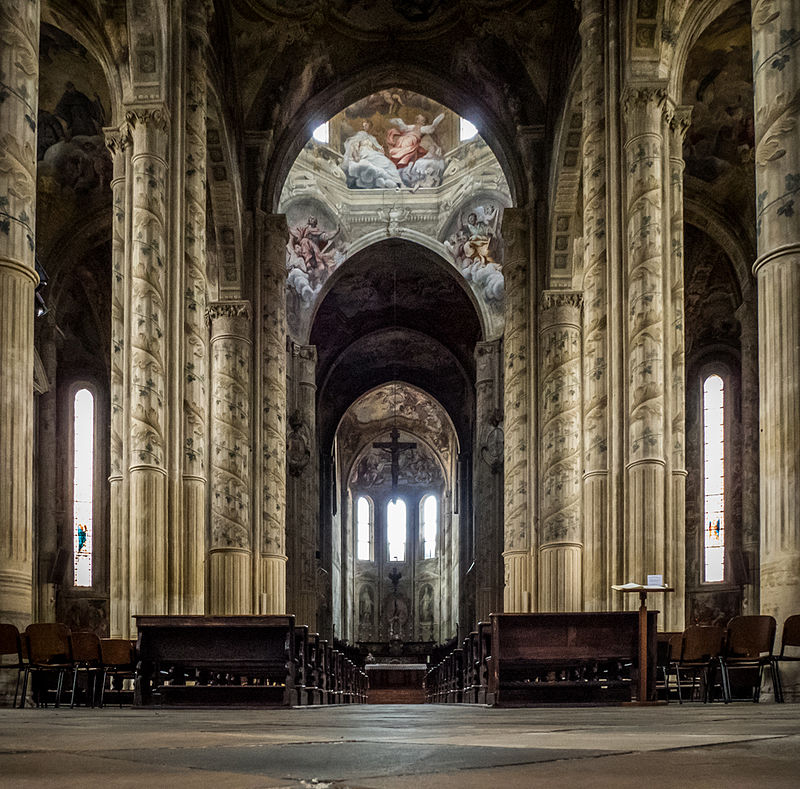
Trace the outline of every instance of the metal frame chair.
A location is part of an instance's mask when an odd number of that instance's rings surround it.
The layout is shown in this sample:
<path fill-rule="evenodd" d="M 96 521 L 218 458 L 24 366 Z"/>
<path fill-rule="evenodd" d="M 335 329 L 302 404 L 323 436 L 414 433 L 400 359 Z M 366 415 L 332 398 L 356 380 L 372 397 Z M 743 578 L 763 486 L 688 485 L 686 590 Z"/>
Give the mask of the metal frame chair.
<path fill-rule="evenodd" d="M 796 614 L 790 616 L 785 620 L 782 633 L 780 654 L 773 656 L 773 662 L 775 669 L 775 694 L 776 702 L 780 703 L 784 703 L 783 686 L 780 674 L 780 662 L 800 662 L 800 653 L 796 654 L 786 654 L 787 647 L 800 649 L 800 614 Z"/>
<path fill-rule="evenodd" d="M 17 678 L 13 706 L 16 707 L 19 690 L 20 679 L 25 670 L 25 662 L 23 661 L 22 644 L 19 631 L 15 625 L 8 623 L 0 623 L 0 670 L 17 670 Z M 2 662 L 2 656 L 12 655 L 16 658 L 16 662 Z"/>
<path fill-rule="evenodd" d="M 692 681 L 691 688 L 693 699 L 697 688 L 702 688 L 704 703 L 712 700 L 711 690 L 714 684 L 714 676 L 717 666 L 719 666 L 725 632 L 724 627 L 712 625 L 692 625 L 684 630 L 678 659 L 672 662 L 672 667 L 676 677 L 679 703 L 683 704 L 683 688 L 681 682 L 681 672 L 690 672 Z M 702 675 L 702 685 L 697 684 L 698 675 Z M 725 697 L 725 687 L 723 683 L 723 697 Z"/>
<path fill-rule="evenodd" d="M 80 671 L 85 672 L 87 677 L 87 696 L 91 707 L 95 707 L 97 678 L 101 667 L 101 648 L 99 636 L 92 632 L 77 632 L 71 634 L 73 664 L 73 680 L 70 707 L 74 708 L 78 675 Z"/>
<path fill-rule="evenodd" d="M 29 660 L 26 665 L 23 683 L 23 703 L 26 696 L 28 679 L 31 673 L 38 674 L 57 672 L 58 677 L 56 690 L 55 707 L 60 706 L 64 675 L 67 670 L 73 670 L 72 648 L 69 628 L 60 623 L 34 623 L 27 626 L 25 633 L 28 642 Z M 37 691 L 35 700 L 37 704 L 47 706 L 46 689 L 40 686 Z"/>
<path fill-rule="evenodd" d="M 777 666 L 773 656 L 773 648 L 776 629 L 776 620 L 770 615 L 747 615 L 735 617 L 728 622 L 726 644 L 720 663 L 726 704 L 732 701 L 730 677 L 730 670 L 741 671 L 746 670 L 757 671 L 757 680 L 753 685 L 752 701 L 756 704 L 759 700 L 764 668 L 769 667 L 777 700 L 779 683 Z"/>

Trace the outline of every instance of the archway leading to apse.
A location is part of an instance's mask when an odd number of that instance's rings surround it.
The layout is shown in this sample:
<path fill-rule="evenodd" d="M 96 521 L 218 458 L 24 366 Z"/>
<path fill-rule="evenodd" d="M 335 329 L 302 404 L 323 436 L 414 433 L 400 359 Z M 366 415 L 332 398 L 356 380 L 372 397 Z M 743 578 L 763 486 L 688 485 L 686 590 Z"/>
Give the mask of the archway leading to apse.
<path fill-rule="evenodd" d="M 504 288 L 501 219 L 512 198 L 503 171 L 486 142 L 453 111 L 420 95 L 399 88 L 368 96 L 334 116 L 302 149 L 283 186 L 278 210 L 287 216 L 287 326 L 293 350 L 288 372 L 289 470 L 287 497 L 287 606 L 321 632 L 354 641 L 437 641 L 455 635 L 457 623 L 466 626 L 502 602 L 501 350 Z M 408 556 L 394 563 L 388 556 L 386 509 L 392 491 L 386 487 L 388 454 L 371 447 L 375 441 L 389 441 L 391 427 L 399 428 L 401 441 L 418 445 L 398 459 L 399 490 L 406 507 Z M 370 560 L 358 560 L 358 499 L 369 499 L 372 540 Z M 423 544 L 424 496 L 436 496 L 436 548 Z M 404 615 L 390 623 L 385 606 L 399 599 Z M 493 414 L 497 436 L 476 435 L 476 425 L 489 425 Z M 393 587 L 387 574 L 394 569 L 403 576 Z"/>

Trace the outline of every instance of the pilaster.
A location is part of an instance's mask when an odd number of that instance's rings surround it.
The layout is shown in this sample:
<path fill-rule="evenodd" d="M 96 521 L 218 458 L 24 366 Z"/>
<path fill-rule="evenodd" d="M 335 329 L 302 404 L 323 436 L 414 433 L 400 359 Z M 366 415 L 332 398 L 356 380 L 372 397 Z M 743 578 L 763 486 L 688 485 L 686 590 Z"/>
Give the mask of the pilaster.
<path fill-rule="evenodd" d="M 548 291 L 543 294 L 539 320 L 541 403 L 541 479 L 539 532 L 538 536 L 539 562 L 538 611 L 579 611 L 582 607 L 582 448 L 581 293 Z"/>
<path fill-rule="evenodd" d="M 780 629 L 787 615 L 800 611 L 800 486 L 800 341 L 800 204 L 800 148 L 797 131 L 800 126 L 800 107 L 796 99 L 800 88 L 800 6 L 793 0 L 752 1 L 752 28 L 754 63 L 758 259 L 754 267 L 758 288 L 760 427 L 760 542 L 761 612 L 775 616 Z M 787 697 L 796 696 L 800 685 L 797 674 L 789 682 Z"/>
<path fill-rule="evenodd" d="M 257 573 L 258 611 L 264 614 L 284 614 L 286 607 L 286 396 L 286 311 L 285 250 L 288 234 L 285 215 L 260 215 L 261 227 L 259 234 L 261 274 L 259 285 L 259 350 L 257 357 L 260 366 L 258 387 L 261 416 L 259 428 L 259 503 L 260 519 L 257 550 L 259 558 Z"/>
<path fill-rule="evenodd" d="M 504 390 L 505 443 L 504 448 L 504 552 L 505 576 L 504 609 L 507 613 L 531 611 L 533 586 L 532 571 L 532 551 L 536 550 L 532 542 L 530 508 L 529 473 L 530 374 L 529 365 L 529 315 L 530 305 L 529 282 L 530 252 L 529 234 L 530 218 L 525 209 L 506 209 L 503 218 L 503 236 L 506 244 L 504 270 L 505 286 Z"/>
<path fill-rule="evenodd" d="M 35 252 L 36 125 L 38 101 L 38 54 L 40 19 L 39 0 L 10 0 L 0 5 L 0 94 L 0 128 L 3 134 L 0 144 L 0 370 L 0 472 L 3 482 L 0 493 L 0 620 L 24 627 L 31 621 L 33 557 L 32 551 L 33 421 L 34 288 L 38 281 L 34 262 Z"/>
<path fill-rule="evenodd" d="M 502 495 L 504 442 L 502 400 L 502 348 L 500 340 L 477 343 L 475 351 L 476 367 L 476 448 L 473 471 L 475 539 L 475 567 L 476 621 L 488 620 L 488 614 L 502 610 L 502 566 L 500 558 L 503 542 Z"/>

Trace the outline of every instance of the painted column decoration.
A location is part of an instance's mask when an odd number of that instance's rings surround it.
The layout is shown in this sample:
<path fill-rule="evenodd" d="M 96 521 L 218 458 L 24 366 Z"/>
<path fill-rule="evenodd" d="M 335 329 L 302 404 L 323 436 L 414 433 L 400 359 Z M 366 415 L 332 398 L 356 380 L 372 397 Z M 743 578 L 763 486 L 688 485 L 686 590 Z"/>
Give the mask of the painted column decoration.
<path fill-rule="evenodd" d="M 261 339 L 260 369 L 261 413 L 260 440 L 261 514 L 259 584 L 259 612 L 265 614 L 285 613 L 286 603 L 286 398 L 286 276 L 285 266 L 288 229 L 284 215 L 265 215 L 263 226 L 261 264 Z"/>
<path fill-rule="evenodd" d="M 502 524 L 503 520 L 503 468 L 504 452 L 501 367 L 502 361 L 500 340 L 477 343 L 475 352 L 476 364 L 476 437 L 473 478 L 476 494 L 474 498 L 476 595 L 475 621 L 487 620 L 490 613 L 500 611 L 503 602 L 501 553 L 503 542 Z"/>
<path fill-rule="evenodd" d="M 530 402 L 529 339 L 529 217 L 525 209 L 505 209 L 502 228 L 505 245 L 505 264 L 504 414 L 505 420 L 504 483 L 504 558 L 505 576 L 504 609 L 507 613 L 531 611 L 532 573 L 532 550 L 529 496 L 529 414 Z"/>
<path fill-rule="evenodd" d="M 286 538 L 292 548 L 291 555 L 293 587 L 291 610 L 297 617 L 298 623 L 307 624 L 313 633 L 317 627 L 317 561 L 319 518 L 319 455 L 316 443 L 316 373 L 317 355 L 316 346 L 291 343 L 293 393 L 293 409 L 288 418 L 286 442 L 287 464 L 289 472 L 287 498 L 292 510 L 286 524 L 292 524 L 292 531 Z"/>
<path fill-rule="evenodd" d="M 0 359 L 3 365 L 0 380 L 0 473 L 4 482 L 0 487 L 0 524 L 4 525 L 0 539 L 0 620 L 24 627 L 30 623 L 32 612 L 32 492 L 34 305 L 34 288 L 38 282 L 34 262 L 35 235 L 36 129 L 38 98 L 38 58 L 40 7 L 38 0 L 5 0 L 0 7 L 0 114 L 0 315 Z"/>
<path fill-rule="evenodd" d="M 111 637 L 124 638 L 130 637 L 129 539 L 127 525 L 129 508 L 126 481 L 128 474 L 126 446 L 129 438 L 127 428 L 130 404 L 126 387 L 126 373 L 129 363 L 129 343 L 126 339 L 126 330 L 131 331 L 126 321 L 126 306 L 129 296 L 128 288 L 130 281 L 130 204 L 129 195 L 132 181 L 126 177 L 130 173 L 131 141 L 128 127 L 124 123 L 121 128 L 106 128 L 104 132 L 113 163 L 112 190 L 111 299 L 110 419 L 110 631 Z"/>
<path fill-rule="evenodd" d="M 179 599 L 183 614 L 200 614 L 204 612 L 206 528 L 207 449 L 208 435 L 207 394 L 209 353 L 205 320 L 208 286 L 206 274 L 206 125 L 207 105 L 206 68 L 207 32 L 209 4 L 205 2 L 187 3 L 187 42 L 185 120 L 185 233 L 184 237 L 183 350 L 183 508 L 184 528 L 181 541 L 182 553 L 181 593 Z"/>
<path fill-rule="evenodd" d="M 583 423 L 584 427 L 583 460 L 584 575 L 583 584 L 585 610 L 611 610 L 611 584 L 617 581 L 611 577 L 608 495 L 609 389 L 608 365 L 609 361 L 608 317 L 610 306 L 608 284 L 606 159 L 605 66 L 606 41 L 604 33 L 605 19 L 602 0 L 583 0 L 581 5 L 582 73 L 584 241 L 583 315 L 584 364 L 583 369 Z"/>
<path fill-rule="evenodd" d="M 664 574 L 665 580 L 676 590 L 669 603 L 658 603 L 662 608 L 666 605 L 674 607 L 685 599 L 686 490 L 685 429 L 685 380 L 684 266 L 683 179 L 684 175 L 683 144 L 691 119 L 692 106 L 675 106 L 668 113 L 669 156 L 670 250 L 667 269 L 670 294 L 669 309 L 665 311 L 665 330 L 669 332 L 670 371 L 671 385 L 670 412 L 666 416 L 670 428 L 671 462 L 670 521 L 667 525 L 667 553 Z M 680 612 L 675 610 L 676 622 L 680 622 Z"/>
<path fill-rule="evenodd" d="M 582 497 L 581 340 L 581 297 L 579 293 L 550 291 L 543 294 L 540 316 L 541 400 L 541 426 L 542 444 L 539 546 L 539 590 L 537 611 L 579 611 L 582 607 L 582 554 L 581 501 Z"/>
<path fill-rule="evenodd" d="M 165 229 L 168 119 L 165 108 L 131 110 L 125 115 L 132 137 L 132 222 L 130 317 L 125 319 L 131 328 L 128 385 L 130 416 L 128 429 L 129 499 L 128 526 L 130 553 L 130 614 L 166 614 L 167 535 L 165 390 L 166 386 L 166 251 L 168 246 Z"/>
<path fill-rule="evenodd" d="M 758 258 L 754 266 L 758 289 L 759 369 L 761 442 L 760 447 L 760 531 L 761 613 L 774 615 L 780 627 L 788 614 L 800 612 L 800 586 L 797 569 L 800 564 L 800 486 L 797 481 L 800 464 L 800 345 L 797 326 L 800 319 L 800 137 L 800 5 L 794 0 L 753 0 L 752 7 L 753 62 L 755 99 L 757 222 Z"/>
<path fill-rule="evenodd" d="M 647 574 L 662 573 L 671 584 L 674 580 L 666 576 L 667 532 L 666 528 L 665 363 L 664 310 L 669 297 L 665 292 L 665 220 L 663 187 L 665 147 L 662 125 L 667 92 L 660 86 L 628 87 L 623 98 L 623 110 L 627 132 L 624 147 L 626 181 L 627 297 L 627 329 L 628 413 L 626 479 L 626 506 L 622 544 L 624 577 L 619 582 L 645 582 Z M 667 615 L 664 626 L 674 630 Z M 637 603 L 626 600 L 626 606 Z"/>
<path fill-rule="evenodd" d="M 211 329 L 211 537 L 209 556 L 209 601 L 208 610 L 210 614 L 252 614 L 252 578 L 250 420 L 251 341 L 252 312 L 248 302 L 217 302 L 209 305 L 207 313 Z"/>

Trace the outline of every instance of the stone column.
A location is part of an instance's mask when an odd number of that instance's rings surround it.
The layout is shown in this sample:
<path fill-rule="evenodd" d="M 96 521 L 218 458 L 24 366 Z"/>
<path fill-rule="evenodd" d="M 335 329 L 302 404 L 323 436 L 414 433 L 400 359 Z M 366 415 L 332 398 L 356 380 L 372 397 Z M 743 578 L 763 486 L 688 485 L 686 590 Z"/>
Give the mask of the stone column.
<path fill-rule="evenodd" d="M 62 336 L 50 314 L 45 317 L 46 325 L 43 330 L 39 348 L 41 361 L 47 376 L 48 390 L 39 395 L 38 410 L 38 442 L 37 495 L 38 511 L 36 537 L 38 572 L 37 603 L 33 619 L 38 622 L 56 622 L 55 595 L 55 585 L 49 582 L 58 549 L 58 526 L 56 509 L 58 497 L 58 460 L 53 448 L 57 446 L 58 409 L 57 394 L 58 349 Z"/>
<path fill-rule="evenodd" d="M 307 624 L 313 633 L 317 627 L 317 564 L 319 512 L 319 455 L 316 440 L 316 374 L 317 354 L 316 347 L 291 343 L 291 355 L 293 390 L 292 394 L 293 404 L 287 427 L 287 465 L 289 473 L 287 480 L 287 503 L 290 507 L 287 523 L 287 540 L 291 546 L 291 571 L 293 594 L 291 612 L 296 615 L 298 624 Z"/>
<path fill-rule="evenodd" d="M 800 485 L 797 480 L 800 467 L 800 328 L 800 146 L 798 140 L 800 113 L 797 97 L 800 86 L 800 7 L 795 0 L 752 1 L 752 27 L 754 62 L 758 258 L 754 266 L 758 289 L 760 427 L 761 612 L 775 616 L 780 628 L 787 615 L 800 611 Z"/>
<path fill-rule="evenodd" d="M 129 359 L 128 394 L 130 405 L 128 432 L 129 494 L 128 531 L 130 542 L 130 614 L 165 614 L 167 601 L 167 583 L 166 418 L 165 398 L 166 382 L 166 302 L 168 241 L 165 230 L 168 118 L 164 108 L 144 108 L 126 113 L 132 139 L 132 221 L 130 313 L 125 316 L 131 332 Z"/>
<path fill-rule="evenodd" d="M 260 309 L 260 331 L 258 399 L 261 407 L 259 472 L 261 487 L 258 579 L 257 584 L 259 612 L 265 614 L 284 614 L 286 606 L 286 394 L 286 314 L 285 249 L 288 233 L 285 215 L 264 215 L 259 241 L 261 246 Z"/>
<path fill-rule="evenodd" d="M 504 559 L 505 575 L 504 608 L 505 612 L 525 612 L 531 610 L 533 585 L 532 570 L 532 543 L 529 492 L 529 409 L 531 405 L 529 358 L 529 325 L 530 303 L 529 270 L 530 262 L 529 217 L 525 209 L 506 209 L 503 217 L 505 295 L 504 384 L 505 443 L 504 452 Z"/>
<path fill-rule="evenodd" d="M 39 0 L 7 0 L 0 7 L 0 93 L 4 97 L 0 104 L 0 370 L 0 472 L 3 482 L 0 488 L 0 620 L 25 627 L 30 622 L 32 610 L 32 490 L 34 307 L 34 289 L 38 281 L 34 265 L 35 234 L 36 126 L 38 99 L 38 55 L 40 8 Z"/>
<path fill-rule="evenodd" d="M 474 515 L 476 529 L 475 552 L 476 621 L 487 620 L 490 613 L 502 611 L 502 567 L 500 558 L 503 542 L 502 526 L 503 440 L 503 428 L 501 368 L 501 340 L 478 342 L 475 349 L 476 366 L 476 448 L 473 473 Z"/>
<path fill-rule="evenodd" d="M 624 581 L 645 583 L 647 574 L 660 573 L 669 584 L 676 582 L 669 576 L 670 532 L 668 528 L 667 451 L 667 438 L 672 415 L 667 413 L 666 396 L 667 367 L 664 323 L 667 319 L 670 297 L 666 287 L 666 226 L 664 173 L 665 163 L 664 116 L 666 93 L 662 86 L 628 87 L 623 98 L 623 110 L 626 127 L 624 150 L 626 182 L 627 296 L 626 308 L 627 318 L 628 413 L 625 486 L 626 504 L 622 543 Z M 663 626 L 669 630 L 677 628 L 673 619 L 684 602 L 674 603 L 674 596 L 668 596 L 661 607 Z M 626 605 L 633 606 L 639 601 L 626 600 Z"/>
<path fill-rule="evenodd" d="M 194 2 L 186 5 L 187 28 L 185 118 L 185 202 L 183 320 L 183 528 L 180 541 L 181 557 L 175 557 L 179 572 L 173 587 L 180 590 L 179 603 L 181 613 L 198 614 L 204 613 L 205 564 L 207 517 L 206 491 L 207 487 L 208 420 L 207 409 L 208 362 L 209 354 L 205 321 L 208 286 L 206 272 L 206 119 L 207 112 L 206 59 L 208 41 L 208 3 Z"/>
<path fill-rule="evenodd" d="M 584 440 L 583 444 L 584 604 L 586 610 L 610 610 L 611 584 L 617 581 L 611 577 L 608 492 L 609 389 L 609 314 L 606 183 L 607 178 L 605 60 L 606 50 L 604 4 L 601 0 L 583 0 L 581 5 L 582 73 L 584 241 L 583 314 L 584 365 L 583 370 L 583 412 Z"/>
<path fill-rule="evenodd" d="M 686 394 L 684 304 L 684 258 L 683 179 L 685 166 L 683 158 L 683 142 L 690 123 L 692 106 L 671 107 L 668 114 L 669 168 L 669 185 L 668 192 L 670 212 L 669 222 L 670 244 L 666 273 L 669 292 L 669 306 L 664 315 L 665 327 L 669 341 L 670 408 L 665 417 L 670 428 L 671 466 L 667 534 L 667 553 L 665 559 L 664 578 L 675 590 L 669 601 L 659 602 L 659 606 L 672 608 L 674 628 L 683 627 L 682 604 L 685 598 L 686 514 L 685 408 Z"/>
<path fill-rule="evenodd" d="M 580 611 L 582 607 L 582 558 L 583 544 L 581 522 L 582 476 L 581 407 L 581 294 L 574 292 L 550 292 L 543 293 L 539 323 L 541 371 L 541 475 L 540 502 L 538 611 Z"/>
<path fill-rule="evenodd" d="M 207 313 L 211 329 L 211 541 L 209 555 L 209 598 L 208 613 L 213 614 L 252 614 L 252 565 L 250 423 L 251 348 L 252 314 L 249 302 L 216 302 L 209 306 Z"/>
<path fill-rule="evenodd" d="M 128 474 L 127 451 L 129 436 L 126 426 L 130 418 L 130 400 L 126 384 L 126 373 L 129 369 L 130 327 L 126 314 L 130 317 L 129 307 L 131 273 L 130 268 L 131 189 L 132 179 L 127 177 L 131 172 L 131 143 L 128 126 L 124 124 L 121 128 L 108 128 L 104 130 L 113 165 L 112 180 L 111 313 L 110 406 L 110 469 L 109 482 L 110 504 L 110 636 L 124 638 L 130 636 L 130 608 L 128 511 L 129 507 L 127 478 Z"/>

